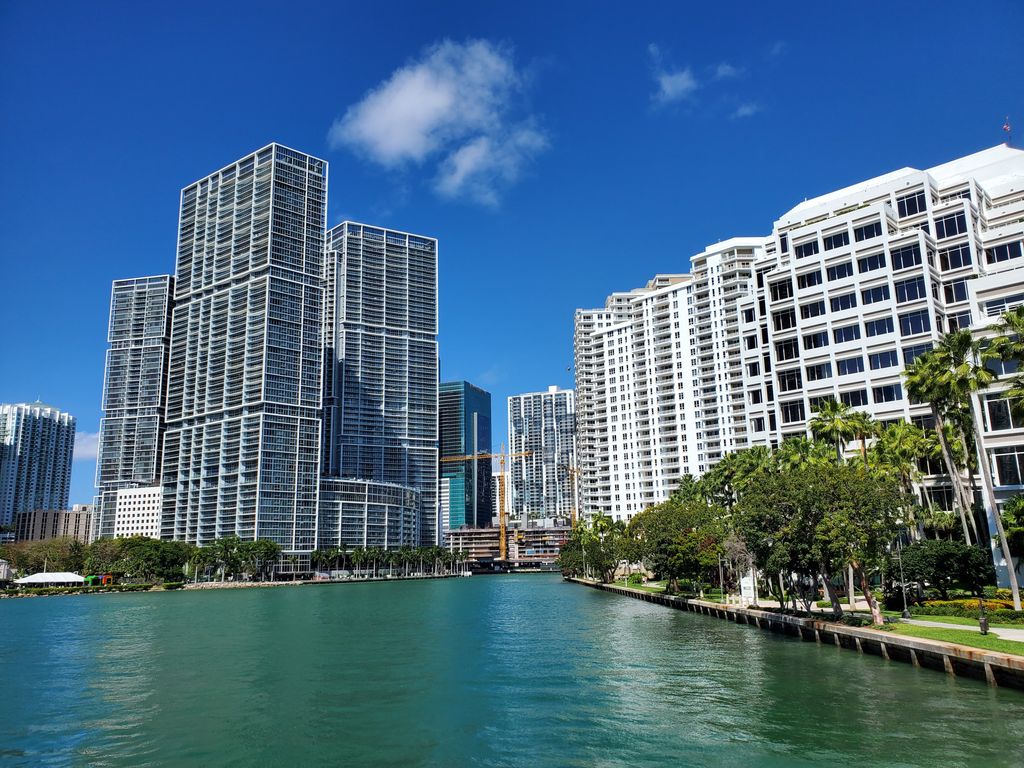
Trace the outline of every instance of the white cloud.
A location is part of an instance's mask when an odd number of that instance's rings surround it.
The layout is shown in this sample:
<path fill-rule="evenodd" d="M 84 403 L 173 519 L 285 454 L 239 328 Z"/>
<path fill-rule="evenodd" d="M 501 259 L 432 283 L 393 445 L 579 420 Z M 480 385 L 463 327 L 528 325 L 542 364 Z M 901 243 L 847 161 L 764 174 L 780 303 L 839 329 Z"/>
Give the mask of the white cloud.
<path fill-rule="evenodd" d="M 665 64 L 664 57 L 660 48 L 652 42 L 648 47 L 648 52 L 651 58 L 654 70 L 653 74 L 657 89 L 652 98 L 657 104 L 664 105 L 687 99 L 698 89 L 699 83 L 690 68 L 669 70 Z"/>
<path fill-rule="evenodd" d="M 786 45 L 784 41 L 775 41 L 768 51 L 768 58 L 776 58 L 782 55 L 786 49 Z"/>
<path fill-rule="evenodd" d="M 749 117 L 754 115 L 760 112 L 760 106 L 756 103 L 752 102 L 748 102 L 739 105 L 731 116 L 734 119 Z"/>
<path fill-rule="evenodd" d="M 437 160 L 436 191 L 447 198 L 465 197 L 487 205 L 497 204 L 500 191 L 519 178 L 526 162 L 549 145 L 545 135 L 531 116 L 514 116 L 516 96 L 523 90 L 523 78 L 514 65 L 510 49 L 480 39 L 461 44 L 446 40 L 428 48 L 420 58 L 400 68 L 346 111 L 331 127 L 328 138 L 331 148 L 347 147 L 390 169 Z"/>
<path fill-rule="evenodd" d="M 76 460 L 96 460 L 98 453 L 98 445 L 99 433 L 80 432 L 76 432 L 73 459 Z"/>
<path fill-rule="evenodd" d="M 730 64 L 726 62 L 721 62 L 715 69 L 715 78 L 720 80 L 739 77 L 743 73 L 743 69 Z"/>

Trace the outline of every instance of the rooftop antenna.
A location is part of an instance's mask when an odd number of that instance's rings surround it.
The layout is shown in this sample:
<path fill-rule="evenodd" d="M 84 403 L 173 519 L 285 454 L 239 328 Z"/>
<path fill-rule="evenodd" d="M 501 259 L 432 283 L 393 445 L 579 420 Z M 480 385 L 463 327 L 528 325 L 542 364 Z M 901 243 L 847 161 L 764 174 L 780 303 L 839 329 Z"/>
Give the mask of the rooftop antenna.
<path fill-rule="evenodd" d="M 1006 144 L 1008 147 L 1012 146 L 1012 128 L 1009 117 L 1006 115 L 1002 129 L 1006 134 Z"/>

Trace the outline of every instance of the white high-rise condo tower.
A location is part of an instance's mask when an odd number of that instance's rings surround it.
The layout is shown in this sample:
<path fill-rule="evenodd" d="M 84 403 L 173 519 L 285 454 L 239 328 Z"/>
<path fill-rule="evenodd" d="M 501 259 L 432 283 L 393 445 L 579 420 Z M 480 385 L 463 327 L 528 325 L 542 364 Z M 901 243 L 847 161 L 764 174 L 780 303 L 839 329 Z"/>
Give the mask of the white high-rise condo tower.
<path fill-rule="evenodd" d="M 71 469 L 75 438 L 75 417 L 50 406 L 38 402 L 30 404 L 0 404 L 0 525 L 11 526 L 17 513 L 41 510 L 67 510 L 70 489 Z"/>
<path fill-rule="evenodd" d="M 515 395 L 508 398 L 508 430 L 510 454 L 529 452 L 528 456 L 511 458 L 508 470 L 511 496 L 506 502 L 511 521 L 524 528 L 538 524 L 553 524 L 571 519 L 577 503 L 575 480 L 575 392 L 551 386 L 547 391 Z"/>

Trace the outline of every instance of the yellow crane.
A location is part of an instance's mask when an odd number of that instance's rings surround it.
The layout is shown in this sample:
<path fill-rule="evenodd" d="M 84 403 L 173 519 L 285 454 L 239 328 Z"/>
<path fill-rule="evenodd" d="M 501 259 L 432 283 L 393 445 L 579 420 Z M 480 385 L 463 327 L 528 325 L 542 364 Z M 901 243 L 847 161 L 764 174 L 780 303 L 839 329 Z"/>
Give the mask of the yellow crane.
<path fill-rule="evenodd" d="M 520 458 L 532 455 L 532 451 L 528 451 L 511 454 L 506 454 L 504 442 L 499 453 L 480 453 L 468 455 L 444 457 L 439 460 L 443 463 L 468 461 L 499 458 L 500 469 L 498 506 L 499 510 L 499 560 L 503 562 L 507 560 L 507 530 L 505 497 L 506 499 L 505 480 L 505 465 L 506 459 Z"/>

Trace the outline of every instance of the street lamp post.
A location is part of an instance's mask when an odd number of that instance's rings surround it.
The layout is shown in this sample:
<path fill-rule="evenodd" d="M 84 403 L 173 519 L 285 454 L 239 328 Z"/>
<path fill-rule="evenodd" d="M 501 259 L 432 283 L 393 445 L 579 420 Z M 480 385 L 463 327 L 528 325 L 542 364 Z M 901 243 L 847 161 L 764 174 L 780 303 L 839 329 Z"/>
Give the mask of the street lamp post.
<path fill-rule="evenodd" d="M 902 618 L 907 619 L 912 618 L 908 608 L 905 580 L 903 570 L 901 552 L 902 548 L 900 540 L 897 540 L 897 549 L 898 561 L 900 572 L 900 578 L 903 603 L 903 607 Z"/>

